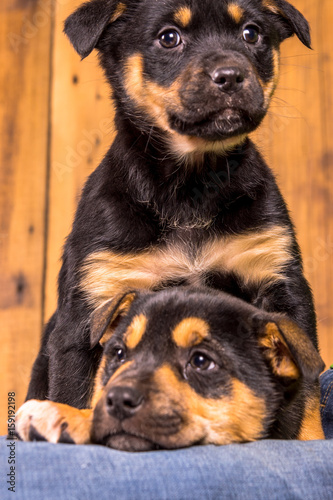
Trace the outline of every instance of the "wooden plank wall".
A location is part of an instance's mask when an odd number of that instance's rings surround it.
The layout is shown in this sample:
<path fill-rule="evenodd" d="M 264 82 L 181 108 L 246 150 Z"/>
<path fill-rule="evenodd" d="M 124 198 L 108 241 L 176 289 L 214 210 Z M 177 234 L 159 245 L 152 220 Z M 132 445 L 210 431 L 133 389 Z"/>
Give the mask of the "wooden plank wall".
<path fill-rule="evenodd" d="M 0 184 L 0 253 L 1 270 L 0 277 L 1 338 L 0 363 L 0 432 L 5 433 L 7 392 L 15 390 L 17 406 L 23 402 L 33 361 L 38 349 L 42 325 L 53 312 L 56 302 L 56 277 L 59 270 L 62 245 L 70 229 L 73 216 L 84 180 L 98 163 L 113 137 L 112 108 L 108 99 L 108 91 L 94 54 L 82 62 L 62 33 L 63 20 L 82 1 L 78 0 L 2 0 L 0 8 L 0 153 L 1 157 Z M 333 308 L 330 303 L 333 287 L 333 182 L 332 178 L 333 160 L 333 62 L 332 58 L 333 36 L 333 6 L 330 0 L 293 0 L 294 5 L 302 11 L 312 25 L 313 51 L 307 50 L 296 38 L 286 41 L 282 50 L 280 84 L 266 121 L 254 138 L 278 177 L 279 184 L 291 210 L 304 256 L 306 274 L 313 288 L 318 314 L 320 346 L 326 364 L 333 363 Z"/>
<path fill-rule="evenodd" d="M 17 405 L 23 401 L 33 357 L 36 353 L 42 324 L 43 299 L 42 295 L 44 286 L 46 202 L 48 170 L 50 106 L 50 63 L 52 32 L 52 19 L 50 13 L 40 18 L 41 11 L 36 2 L 26 2 L 19 0 L 5 0 L 0 6 L 0 104 L 0 194 L 0 253 L 1 264 L 0 303 L 1 310 L 0 401 L 1 434 L 5 432 L 7 392 L 15 390 Z"/>

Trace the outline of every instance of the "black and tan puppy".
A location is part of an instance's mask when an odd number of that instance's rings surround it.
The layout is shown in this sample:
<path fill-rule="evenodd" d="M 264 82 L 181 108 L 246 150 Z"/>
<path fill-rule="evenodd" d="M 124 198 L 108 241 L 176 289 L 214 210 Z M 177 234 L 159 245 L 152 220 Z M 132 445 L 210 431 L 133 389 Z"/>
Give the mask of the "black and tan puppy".
<path fill-rule="evenodd" d="M 267 311 L 285 313 L 304 330 L 316 346 L 316 324 L 311 292 L 303 274 L 301 258 L 288 212 L 271 172 L 247 136 L 259 125 L 266 112 L 278 78 L 280 42 L 294 34 L 309 48 L 310 41 L 308 24 L 302 15 L 285 0 L 124 0 L 92 0 L 81 7 L 66 20 L 65 31 L 78 53 L 85 58 L 95 47 L 99 52 L 101 63 L 112 87 L 116 113 L 117 136 L 104 160 L 87 181 L 64 252 L 60 275 L 58 308 L 46 328 L 40 352 L 34 366 L 27 398 L 49 399 L 82 408 L 88 407 L 92 392 L 91 382 L 101 360 L 101 347 L 90 348 L 89 318 L 93 311 L 118 293 L 133 289 L 157 290 L 172 285 L 203 285 L 231 293 Z"/>
<path fill-rule="evenodd" d="M 95 346 L 99 342 L 104 346 L 102 360 L 95 380 L 92 408 L 81 410 L 55 402 L 30 400 L 20 409 L 16 420 L 16 429 L 24 440 L 44 439 L 55 442 L 98 443 L 122 450 L 137 451 L 165 448 L 178 448 L 198 444 L 224 444 L 253 441 L 264 438 L 287 439 L 324 439 L 319 412 L 318 376 L 324 365 L 309 338 L 292 322 L 281 315 L 266 313 L 241 300 L 220 292 L 173 288 L 158 292 L 131 292 L 107 302 L 93 314 L 90 345 Z"/>

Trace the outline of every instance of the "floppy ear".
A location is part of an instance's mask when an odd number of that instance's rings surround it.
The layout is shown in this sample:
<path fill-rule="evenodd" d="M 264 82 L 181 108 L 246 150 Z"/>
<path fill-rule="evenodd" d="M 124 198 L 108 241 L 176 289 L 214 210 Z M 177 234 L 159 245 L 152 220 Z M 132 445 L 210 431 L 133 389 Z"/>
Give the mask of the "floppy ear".
<path fill-rule="evenodd" d="M 105 302 L 92 313 L 90 321 L 90 345 L 92 349 L 99 342 L 103 345 L 111 337 L 118 320 L 128 312 L 137 294 L 136 292 L 128 292 L 125 294 L 119 295 Z"/>
<path fill-rule="evenodd" d="M 303 15 L 298 10 L 285 0 L 264 0 L 264 6 L 273 13 L 277 15 L 280 19 L 282 28 L 281 31 L 281 41 L 295 34 L 306 47 L 311 48 L 311 41 L 309 24 Z"/>
<path fill-rule="evenodd" d="M 126 5 L 120 1 L 116 0 L 92 0 L 89 2 L 85 3 L 66 19 L 64 29 L 65 33 L 69 38 L 76 51 L 84 58 L 88 56 L 96 46 L 103 32 L 107 25 L 116 21 L 126 10 Z"/>
<path fill-rule="evenodd" d="M 259 330 L 259 344 L 263 351 L 264 356 L 269 363 L 273 374 L 279 378 L 292 382 L 300 378 L 302 378 L 310 382 L 318 379 L 319 375 L 323 370 L 325 366 L 319 354 L 310 339 L 294 322 L 283 316 L 277 315 L 271 315 L 271 319 L 266 320 Z"/>

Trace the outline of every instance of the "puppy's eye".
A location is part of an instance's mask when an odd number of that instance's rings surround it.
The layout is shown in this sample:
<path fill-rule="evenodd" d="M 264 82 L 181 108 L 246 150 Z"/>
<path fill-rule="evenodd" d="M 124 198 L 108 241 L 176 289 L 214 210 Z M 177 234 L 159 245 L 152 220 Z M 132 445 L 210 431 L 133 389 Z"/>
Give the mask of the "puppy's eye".
<path fill-rule="evenodd" d="M 124 361 L 126 357 L 126 353 L 124 348 L 120 347 L 116 347 L 114 350 L 114 353 L 113 353 L 115 361 L 119 362 L 120 363 Z"/>
<path fill-rule="evenodd" d="M 257 27 L 253 26 L 250 25 L 250 26 L 245 27 L 243 31 L 243 38 L 247 43 L 254 44 L 258 42 L 259 38 L 259 31 Z"/>
<path fill-rule="evenodd" d="M 191 357 L 190 362 L 191 363 L 189 363 L 192 368 L 198 371 L 202 371 L 209 370 L 213 369 L 216 366 L 214 362 L 209 357 L 202 353 L 198 352 Z"/>
<path fill-rule="evenodd" d="M 180 35 L 177 30 L 171 30 L 171 29 L 163 32 L 159 37 L 160 43 L 163 47 L 168 49 L 177 47 L 181 42 L 182 41 Z"/>

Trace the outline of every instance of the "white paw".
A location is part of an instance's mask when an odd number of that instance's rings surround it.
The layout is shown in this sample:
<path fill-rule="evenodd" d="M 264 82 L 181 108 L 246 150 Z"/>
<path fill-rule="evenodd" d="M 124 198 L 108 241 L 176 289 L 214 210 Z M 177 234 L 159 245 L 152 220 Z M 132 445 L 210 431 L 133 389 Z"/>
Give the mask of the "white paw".
<path fill-rule="evenodd" d="M 67 405 L 50 401 L 29 400 L 21 406 L 16 414 L 16 431 L 21 439 L 25 441 L 36 441 L 45 440 L 54 443 L 60 442 L 82 444 L 90 442 L 90 435 L 92 410 L 80 410 Z"/>

